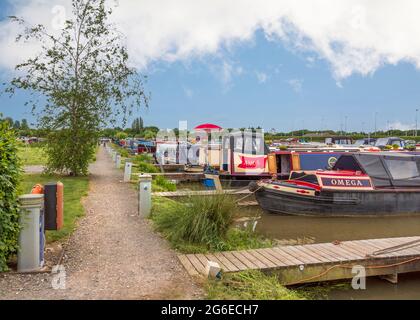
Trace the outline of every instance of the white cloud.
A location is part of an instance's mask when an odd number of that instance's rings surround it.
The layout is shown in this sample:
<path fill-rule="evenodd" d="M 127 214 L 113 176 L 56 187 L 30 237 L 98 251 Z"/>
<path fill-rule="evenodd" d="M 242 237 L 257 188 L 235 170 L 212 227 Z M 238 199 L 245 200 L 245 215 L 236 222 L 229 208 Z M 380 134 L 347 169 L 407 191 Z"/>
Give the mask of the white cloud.
<path fill-rule="evenodd" d="M 194 91 L 192 89 L 185 87 L 183 87 L 184 94 L 188 99 L 192 99 L 194 95 Z"/>
<path fill-rule="evenodd" d="M 253 41 L 256 30 L 262 30 L 270 41 L 281 41 L 293 50 L 308 52 L 312 55 L 329 62 L 333 75 L 338 81 L 354 73 L 369 75 L 384 64 L 395 64 L 402 61 L 412 63 L 415 67 L 420 68 L 420 25 L 418 21 L 420 2 L 415 0 L 371 0 L 317 0 L 268 0 L 257 3 L 253 0 L 234 0 L 230 1 L 218 0 L 207 1 L 191 0 L 125 0 L 120 1 L 113 18 L 120 28 L 127 36 L 127 42 L 133 63 L 140 68 L 144 68 L 154 61 L 165 61 L 169 62 L 211 55 L 219 55 L 225 49 L 234 48 L 236 44 Z M 56 5 L 63 5 L 69 7 L 70 0 L 20 0 L 13 3 L 15 15 L 21 16 L 33 23 L 43 23 L 51 27 L 53 16 L 51 10 Z M 34 43 L 26 49 L 13 43 L 17 28 L 3 21 L 0 25 L 0 66 L 11 68 L 35 48 Z M 232 70 L 226 70 L 225 76 L 228 80 Z M 115 0 L 108 0 L 114 4 Z"/>
<path fill-rule="evenodd" d="M 263 72 L 258 72 L 257 70 L 256 75 L 257 79 L 259 83 L 263 84 L 264 83 L 268 80 L 268 78 L 267 74 Z"/>
<path fill-rule="evenodd" d="M 412 124 L 402 123 L 398 121 L 391 123 L 383 130 L 403 130 L 401 131 L 414 130 L 415 128 L 415 124 Z"/>
<path fill-rule="evenodd" d="M 287 81 L 287 82 L 296 93 L 300 93 L 302 91 L 303 81 L 304 80 L 298 79 L 291 79 Z"/>

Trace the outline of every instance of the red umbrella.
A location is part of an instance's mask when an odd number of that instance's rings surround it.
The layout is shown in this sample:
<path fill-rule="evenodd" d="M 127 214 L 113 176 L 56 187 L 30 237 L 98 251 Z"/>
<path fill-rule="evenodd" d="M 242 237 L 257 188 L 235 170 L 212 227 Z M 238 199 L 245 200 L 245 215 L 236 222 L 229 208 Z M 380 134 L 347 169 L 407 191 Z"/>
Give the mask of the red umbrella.
<path fill-rule="evenodd" d="M 203 130 L 207 131 L 214 130 L 219 130 L 223 129 L 219 126 L 213 124 L 207 123 L 203 124 L 202 124 L 195 127 L 194 130 Z"/>

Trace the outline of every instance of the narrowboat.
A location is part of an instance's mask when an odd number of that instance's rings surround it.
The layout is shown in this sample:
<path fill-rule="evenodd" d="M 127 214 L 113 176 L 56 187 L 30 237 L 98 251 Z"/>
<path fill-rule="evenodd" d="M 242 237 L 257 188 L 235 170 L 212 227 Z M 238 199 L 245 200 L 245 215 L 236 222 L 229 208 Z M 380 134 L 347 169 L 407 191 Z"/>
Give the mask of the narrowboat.
<path fill-rule="evenodd" d="M 249 189 L 255 193 L 255 197 L 263 210 L 274 213 L 293 215 L 324 216 L 387 216 L 420 214 L 420 156 L 407 153 L 389 153 L 385 152 L 371 153 L 360 153 L 342 154 L 330 170 L 302 171 L 292 171 L 288 180 L 268 179 L 250 183 Z"/>

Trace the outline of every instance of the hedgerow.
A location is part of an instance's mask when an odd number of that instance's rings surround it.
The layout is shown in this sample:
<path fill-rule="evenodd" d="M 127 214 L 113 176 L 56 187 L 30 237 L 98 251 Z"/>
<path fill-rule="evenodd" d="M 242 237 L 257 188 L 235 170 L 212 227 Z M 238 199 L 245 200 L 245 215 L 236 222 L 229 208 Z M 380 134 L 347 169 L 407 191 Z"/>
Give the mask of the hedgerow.
<path fill-rule="evenodd" d="M 18 150 L 17 147 L 18 145 L 15 134 L 9 127 L 8 123 L 0 118 L 0 271 L 7 271 L 7 261 L 12 254 L 16 253 L 18 248 L 19 224 L 18 184 L 21 172 L 20 166 L 20 162 L 17 155 Z"/>

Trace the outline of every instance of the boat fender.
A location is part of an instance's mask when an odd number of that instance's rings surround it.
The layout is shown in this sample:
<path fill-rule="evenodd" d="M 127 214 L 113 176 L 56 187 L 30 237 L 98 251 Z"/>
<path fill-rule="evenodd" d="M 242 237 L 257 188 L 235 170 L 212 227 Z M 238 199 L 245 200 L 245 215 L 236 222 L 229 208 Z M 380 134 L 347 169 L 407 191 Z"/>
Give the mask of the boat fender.
<path fill-rule="evenodd" d="M 255 181 L 252 181 L 248 186 L 248 190 L 252 192 L 255 192 L 259 187 Z"/>

